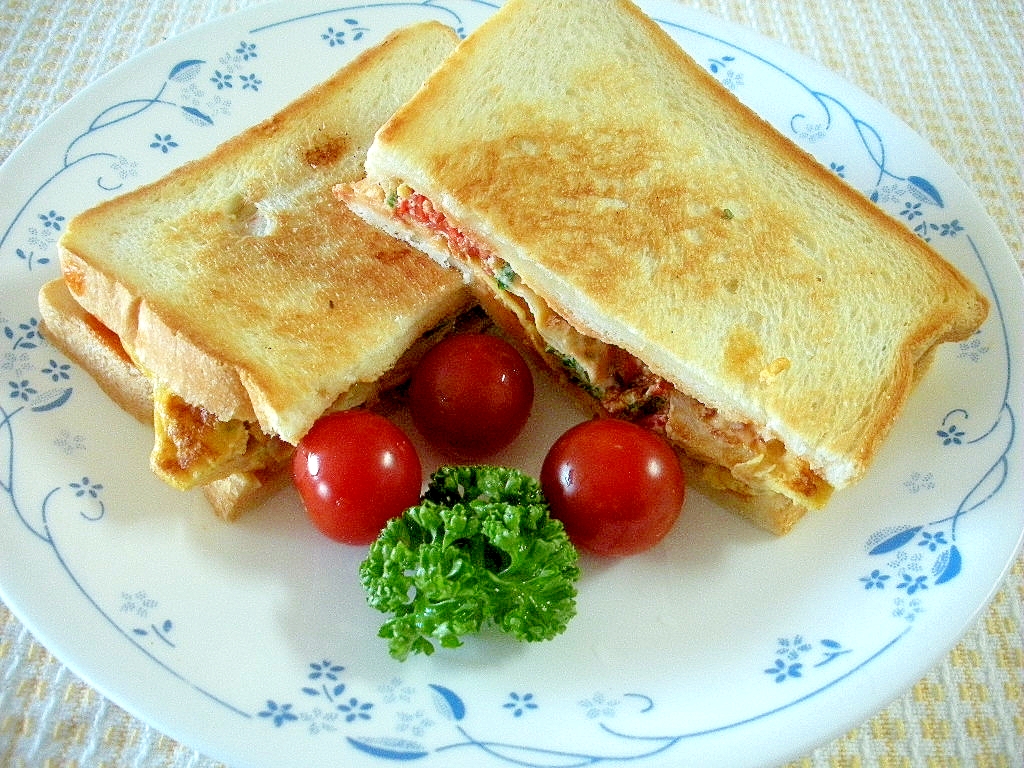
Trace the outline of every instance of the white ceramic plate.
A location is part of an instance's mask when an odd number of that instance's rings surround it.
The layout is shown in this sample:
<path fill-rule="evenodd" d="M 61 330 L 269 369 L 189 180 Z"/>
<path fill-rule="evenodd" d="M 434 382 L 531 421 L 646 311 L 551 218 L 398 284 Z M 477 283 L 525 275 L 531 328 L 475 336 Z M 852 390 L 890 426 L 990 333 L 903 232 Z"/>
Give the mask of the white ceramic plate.
<path fill-rule="evenodd" d="M 484 636 L 457 650 L 398 664 L 375 635 L 381 617 L 365 606 L 355 574 L 364 550 L 333 545 L 311 530 L 290 491 L 234 526 L 215 521 L 199 495 L 181 495 L 162 486 L 146 469 L 150 433 L 121 412 L 38 334 L 35 294 L 42 282 L 56 275 L 55 242 L 67 221 L 81 209 L 171 170 L 270 113 L 401 24 L 434 17 L 468 33 L 493 11 L 490 4 L 465 0 L 427 3 L 380 2 L 327 9 L 322 2 L 278 3 L 230 16 L 149 51 L 94 85 L 38 130 L 0 170 L 0 517 L 2 598 L 48 648 L 106 695 L 166 733 L 232 765 L 385 765 L 409 760 L 424 766 L 573 766 L 622 761 L 645 766 L 768 764 L 797 757 L 867 718 L 920 677 L 950 649 L 998 585 L 1017 547 L 1024 524 L 1022 449 L 1014 426 L 1023 398 L 1018 341 L 1023 337 L 1021 275 L 976 199 L 923 142 L 871 100 L 819 67 L 759 37 L 669 2 L 645 4 L 687 51 L 774 124 L 938 248 L 994 299 L 991 318 L 972 340 L 943 348 L 867 479 L 781 540 L 761 533 L 692 494 L 684 518 L 664 545 L 644 556 L 618 561 L 585 560 L 577 618 L 555 642 L 526 646 Z M 549 440 L 580 416 L 542 388 L 531 434 L 501 458 L 535 474 Z"/>

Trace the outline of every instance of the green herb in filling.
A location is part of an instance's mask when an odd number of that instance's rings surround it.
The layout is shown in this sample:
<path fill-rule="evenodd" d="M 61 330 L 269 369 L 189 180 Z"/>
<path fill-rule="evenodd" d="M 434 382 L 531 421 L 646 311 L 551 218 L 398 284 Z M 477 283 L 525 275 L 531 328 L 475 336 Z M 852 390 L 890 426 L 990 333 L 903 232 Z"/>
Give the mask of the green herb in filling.
<path fill-rule="evenodd" d="M 592 396 L 599 399 L 602 397 L 602 392 L 591 380 L 588 372 L 576 359 L 550 346 L 545 349 L 547 353 L 557 359 L 568 374 L 571 381 L 582 388 Z"/>
<path fill-rule="evenodd" d="M 666 401 L 664 397 L 657 396 L 646 398 L 636 395 L 628 404 L 626 410 L 626 415 L 630 418 L 639 418 L 656 414 L 665 409 L 666 405 Z"/>
<path fill-rule="evenodd" d="M 505 264 L 494 273 L 494 277 L 500 289 L 508 291 L 512 286 L 517 277 L 516 273 L 509 264 Z"/>

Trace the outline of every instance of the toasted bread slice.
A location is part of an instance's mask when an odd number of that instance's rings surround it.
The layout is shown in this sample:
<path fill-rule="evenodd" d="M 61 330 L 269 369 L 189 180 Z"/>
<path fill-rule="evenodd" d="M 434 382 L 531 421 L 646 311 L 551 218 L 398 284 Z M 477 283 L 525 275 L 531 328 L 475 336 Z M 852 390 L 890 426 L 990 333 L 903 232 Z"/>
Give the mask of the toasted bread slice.
<path fill-rule="evenodd" d="M 613 414 L 652 421 L 705 472 L 725 498 L 754 498 L 772 530 L 786 530 L 804 509 L 823 506 L 833 491 L 862 477 L 939 344 L 970 337 L 987 316 L 988 302 L 967 279 L 921 240 L 771 127 L 689 57 L 658 25 L 627 0 L 511 0 L 461 45 L 406 105 L 382 127 L 368 152 L 365 182 L 339 186 L 338 195 L 368 221 L 428 252 L 441 263 L 454 263 L 507 308 L 555 367 L 563 366 Z"/>
<path fill-rule="evenodd" d="M 295 444 L 327 407 L 386 374 L 406 350 L 426 332 L 468 305 L 461 280 L 411 249 L 365 225 L 329 195 L 331 182 L 358 176 L 374 132 L 452 50 L 459 39 L 452 30 L 432 21 L 401 30 L 271 117 L 160 180 L 86 211 L 71 221 L 59 244 L 65 280 L 78 303 L 116 334 L 133 362 L 159 385 L 220 420 L 253 422 L 264 434 Z"/>

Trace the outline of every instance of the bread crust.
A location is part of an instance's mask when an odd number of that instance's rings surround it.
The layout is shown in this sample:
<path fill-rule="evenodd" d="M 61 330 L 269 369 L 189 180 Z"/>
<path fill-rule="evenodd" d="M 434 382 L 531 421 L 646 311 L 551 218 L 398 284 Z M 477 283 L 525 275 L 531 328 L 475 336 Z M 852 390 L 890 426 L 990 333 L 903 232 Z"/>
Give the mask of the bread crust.
<path fill-rule="evenodd" d="M 116 334 L 82 309 L 71 295 L 63 279 L 56 279 L 42 285 L 38 297 L 43 336 L 70 359 L 84 368 L 112 401 L 140 422 L 151 425 L 153 416 L 152 385 L 149 379 L 138 370 L 124 350 Z"/>
<path fill-rule="evenodd" d="M 367 176 L 387 184 L 403 182 L 428 198 L 455 226 L 488 244 L 550 306 L 583 333 L 625 349 L 687 394 L 802 455 L 837 489 L 861 478 L 938 344 L 969 338 L 988 315 L 988 301 L 968 280 L 919 238 L 833 174 L 744 105 L 685 53 L 661 28 L 627 0 L 595 4 L 581 0 L 512 0 L 463 43 L 417 95 L 381 129 L 367 156 Z M 508 56 L 507 40 L 516 40 L 517 56 Z"/>

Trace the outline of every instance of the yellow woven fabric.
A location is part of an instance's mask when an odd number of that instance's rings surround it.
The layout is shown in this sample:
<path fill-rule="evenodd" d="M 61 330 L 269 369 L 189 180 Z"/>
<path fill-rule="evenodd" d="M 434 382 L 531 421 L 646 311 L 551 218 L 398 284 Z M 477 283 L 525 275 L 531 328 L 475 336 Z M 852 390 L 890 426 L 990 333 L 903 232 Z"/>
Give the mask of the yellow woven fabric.
<path fill-rule="evenodd" d="M 692 5 L 752 29 L 814 59 L 872 95 L 932 144 L 983 202 L 1024 269 L 1024 8 L 1023 0 L 927 0 L 822 2 L 817 0 L 687 0 Z M 792 764 L 803 768 L 918 767 L 1007 768 L 1024 764 L 1024 560 L 1020 557 L 1002 588 L 955 649 L 910 690 L 861 726 Z M 149 0 L 6 0 L 0 8 L 0 162 L 65 101 L 122 61 L 167 38 L 236 9 L 255 4 L 255 0 L 182 0 L 172 3 Z M 134 719 L 66 670 L 0 603 L 0 767 L 183 766 L 210 768 L 219 765 Z"/>

